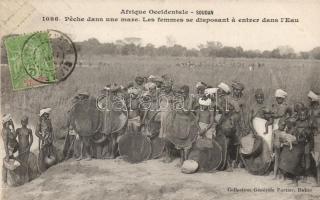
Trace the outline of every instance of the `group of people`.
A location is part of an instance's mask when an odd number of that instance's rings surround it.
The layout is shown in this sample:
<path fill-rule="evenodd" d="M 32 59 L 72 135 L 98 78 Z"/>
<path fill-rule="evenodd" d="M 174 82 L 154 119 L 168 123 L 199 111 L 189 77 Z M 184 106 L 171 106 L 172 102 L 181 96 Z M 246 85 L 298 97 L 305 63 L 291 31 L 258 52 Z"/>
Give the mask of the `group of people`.
<path fill-rule="evenodd" d="M 166 142 L 164 161 L 169 163 L 172 159 L 168 142 L 181 150 L 181 164 L 188 159 L 188 154 L 196 138 L 204 138 L 208 140 L 214 140 L 217 135 L 217 127 L 226 119 L 230 120 L 230 125 L 234 127 L 235 134 L 228 136 L 232 144 L 238 148 L 242 148 L 241 138 L 249 134 L 259 138 L 255 125 L 256 118 L 266 120 L 262 136 L 272 132 L 272 141 L 269 145 L 274 159 L 274 167 L 273 171 L 276 178 L 283 174 L 290 174 L 296 183 L 300 177 L 307 177 L 312 162 L 319 168 L 320 155 L 318 137 L 319 133 L 320 104 L 320 95 L 311 89 L 307 95 L 309 101 L 309 105 L 300 102 L 290 105 L 286 101 L 288 96 L 287 92 L 280 88 L 275 90 L 273 104 L 265 103 L 265 94 L 262 88 L 256 89 L 254 95 L 255 102 L 250 104 L 244 96 L 245 85 L 238 81 L 233 81 L 230 86 L 223 82 L 214 87 L 202 82 L 195 83 L 195 94 L 190 94 L 190 86 L 174 84 L 173 80 L 166 75 L 160 76 L 151 75 L 147 78 L 138 76 L 133 82 L 123 86 L 114 83 L 107 85 L 100 94 L 112 96 L 111 102 L 97 100 L 97 109 L 106 108 L 109 104 L 126 113 L 125 134 L 145 133 L 149 137 L 156 137 L 163 138 Z M 15 130 L 10 114 L 3 116 L 3 128 L 2 132 L 6 153 L 6 161 L 10 160 L 17 150 L 19 159 L 23 164 L 27 160 L 32 142 L 32 130 L 27 127 L 28 118 L 24 116 L 21 121 L 22 127 Z M 167 114 L 173 110 L 176 116 L 180 113 L 193 115 L 196 122 L 197 132 L 193 134 L 189 134 L 182 144 L 178 139 L 174 140 L 167 133 L 168 124 L 173 122 Z M 50 109 L 46 108 L 40 111 L 39 123 L 35 133 L 41 141 L 41 151 L 46 155 L 51 155 L 53 138 L 52 125 L 49 117 Z M 74 137 L 79 138 L 81 143 L 81 150 L 76 160 L 84 159 L 89 160 L 93 157 L 92 148 L 94 142 L 74 133 Z M 109 157 L 114 158 L 119 155 L 116 144 L 121 136 L 120 130 L 108 145 Z M 245 166 L 241 159 L 234 159 L 232 163 L 228 163 L 227 170 L 232 172 L 232 168 Z M 76 101 L 88 99 L 90 95 L 86 92 L 81 92 L 75 96 Z M 108 132 L 111 128 L 103 123 L 100 133 Z M 153 128 L 149 126 L 152 120 L 160 123 L 159 127 Z M 281 158 L 292 157 L 296 158 L 290 161 Z M 69 123 L 70 133 L 75 129 Z M 320 172 L 318 168 L 317 179 L 319 181 Z M 287 170 L 287 165 L 295 166 Z M 184 126 L 183 123 L 176 126 Z"/>
<path fill-rule="evenodd" d="M 26 116 L 22 116 L 21 121 L 21 127 L 16 129 L 12 117 L 9 113 L 2 116 L 2 122 L 3 126 L 2 131 L 2 135 L 4 146 L 5 153 L 5 157 L 3 161 L 2 177 L 4 183 L 7 183 L 7 179 L 9 175 L 13 179 L 20 179 L 18 180 L 11 180 L 18 183 L 12 183 L 15 184 L 22 184 L 30 180 L 34 174 L 31 174 L 32 169 L 30 169 L 30 157 L 32 156 L 31 147 L 33 143 L 33 131 L 28 126 L 29 118 Z M 45 169 L 49 166 L 45 166 L 45 161 L 49 161 L 53 162 L 56 158 L 53 151 L 53 145 L 54 139 L 53 128 L 51 122 L 50 116 L 51 108 L 44 108 L 40 110 L 38 123 L 36 127 L 35 134 L 39 139 L 39 159 L 40 163 L 36 163 L 40 171 Z M 19 173 L 19 175 L 16 174 L 12 174 L 15 169 L 17 171 L 13 173 Z"/>

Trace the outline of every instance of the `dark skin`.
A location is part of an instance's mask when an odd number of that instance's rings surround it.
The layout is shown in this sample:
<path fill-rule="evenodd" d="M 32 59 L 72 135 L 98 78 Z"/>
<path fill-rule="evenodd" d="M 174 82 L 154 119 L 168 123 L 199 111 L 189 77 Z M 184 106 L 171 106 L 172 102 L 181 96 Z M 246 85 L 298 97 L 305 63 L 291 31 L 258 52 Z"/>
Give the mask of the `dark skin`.
<path fill-rule="evenodd" d="M 249 118 L 251 123 L 249 123 L 249 125 L 255 136 L 256 134 L 257 136 L 257 133 L 253 127 L 252 120 L 256 117 L 265 118 L 264 112 L 253 113 L 253 109 L 250 113 L 250 114 Z M 256 96 L 255 94 L 255 99 L 258 105 L 263 105 L 264 103 L 264 95 L 262 94 L 257 94 Z M 267 133 L 268 127 L 268 125 L 271 123 L 266 123 L 266 129 L 265 129 Z"/>
<path fill-rule="evenodd" d="M 299 133 L 300 137 L 296 138 L 298 142 L 302 142 L 309 146 L 310 146 L 310 151 L 312 151 L 313 145 L 313 138 L 311 132 L 310 126 L 308 118 L 308 111 L 305 107 L 304 109 L 301 109 L 298 113 L 298 119 L 296 125 L 297 123 L 297 130 L 300 134 Z M 309 152 L 305 152 L 305 156 L 304 154 L 305 160 L 304 160 L 306 167 L 306 169 L 308 169 L 310 160 Z M 307 178 L 305 174 L 304 179 L 306 179 Z"/>
<path fill-rule="evenodd" d="M 233 88 L 233 92 L 232 95 L 237 98 L 238 98 L 238 99 L 242 97 L 243 94 L 242 93 L 243 90 L 238 88 Z"/>
<path fill-rule="evenodd" d="M 313 100 L 309 97 L 310 113 L 310 117 L 312 122 L 311 126 L 314 137 L 315 136 L 320 133 L 320 105 L 319 101 L 315 101 Z M 319 165 L 315 168 L 317 168 L 316 177 L 316 187 L 320 187 L 320 165 Z M 314 149 L 313 151 L 312 149 L 312 154 L 315 155 Z"/>
<path fill-rule="evenodd" d="M 135 79 L 136 84 L 140 86 L 143 85 L 144 81 L 144 79 L 142 78 L 139 78 Z"/>
<path fill-rule="evenodd" d="M 196 111 L 197 125 L 200 122 L 202 122 L 210 125 L 206 128 L 202 130 L 200 129 L 202 128 L 198 127 L 200 131 L 199 134 L 199 135 L 203 137 L 206 132 L 213 126 L 214 122 L 214 112 L 209 110 L 209 107 L 207 106 L 201 106 L 199 110 Z"/>
<path fill-rule="evenodd" d="M 33 139 L 32 130 L 27 127 L 28 123 L 28 119 L 24 120 L 22 120 L 21 123 L 22 127 L 18 129 L 17 130 L 17 134 L 19 142 L 19 154 L 24 154 L 22 153 L 30 152 L 30 149 L 33 142 Z"/>
<path fill-rule="evenodd" d="M 15 140 L 16 136 L 17 136 L 15 130 L 14 125 L 12 120 L 9 121 L 3 124 L 2 136 L 3 138 L 4 146 L 6 155 L 5 160 L 8 161 L 9 161 L 10 156 L 9 153 L 10 140 Z"/>
<path fill-rule="evenodd" d="M 181 88 L 176 94 L 178 98 L 181 98 L 182 96 L 183 101 L 183 105 L 177 104 L 175 104 L 176 113 L 177 112 L 181 112 L 187 114 L 191 113 L 190 112 L 190 109 L 187 109 L 192 106 L 190 105 L 189 104 L 189 90 L 186 88 Z M 185 148 L 180 150 L 180 161 L 179 166 L 183 166 L 182 165 L 185 160 L 187 160 L 190 149 Z M 167 155 L 165 156 L 168 158 L 170 157 L 169 152 L 166 152 Z M 181 107 L 182 106 L 184 107 Z"/>
<path fill-rule="evenodd" d="M 131 94 L 130 97 L 132 97 L 128 100 L 127 101 L 127 107 L 129 108 L 128 111 L 128 118 L 131 119 L 136 118 L 134 117 L 140 116 L 140 102 L 138 98 L 138 95 L 134 94 Z M 133 129 L 135 130 L 132 130 L 136 133 L 140 131 L 140 127 L 138 127 L 134 126 Z"/>
<path fill-rule="evenodd" d="M 279 172 L 279 163 L 280 151 L 280 147 L 278 147 L 274 146 L 275 150 L 274 148 L 275 155 L 274 172 L 274 179 L 277 179 L 277 176 Z M 285 123 L 287 122 L 284 120 L 280 120 L 278 126 L 279 126 L 278 129 L 280 131 L 285 131 L 286 126 L 288 128 L 287 132 L 290 132 L 293 127 L 293 125 L 289 123 Z M 290 150 L 292 147 L 291 145 L 291 147 Z"/>

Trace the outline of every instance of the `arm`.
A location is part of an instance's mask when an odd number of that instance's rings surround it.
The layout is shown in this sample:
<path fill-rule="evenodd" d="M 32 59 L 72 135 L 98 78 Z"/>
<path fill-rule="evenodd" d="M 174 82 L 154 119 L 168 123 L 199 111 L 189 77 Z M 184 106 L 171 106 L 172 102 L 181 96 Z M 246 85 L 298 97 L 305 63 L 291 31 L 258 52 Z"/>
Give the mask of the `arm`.
<path fill-rule="evenodd" d="M 255 116 L 254 115 L 252 109 L 249 115 L 249 127 L 251 130 L 253 134 L 253 135 L 257 135 L 257 132 L 255 130 L 253 126 L 253 120 Z"/>
<path fill-rule="evenodd" d="M 5 150 L 6 157 L 4 158 L 8 161 L 9 159 L 9 152 L 8 148 L 9 142 L 8 138 L 7 131 L 3 129 L 2 132 L 3 141 Z"/>
<path fill-rule="evenodd" d="M 11 120 L 11 124 L 9 125 L 10 128 L 10 125 L 12 126 L 12 129 L 10 129 L 12 133 L 13 139 L 16 139 L 17 135 L 17 133 L 16 133 L 14 124 Z"/>
<path fill-rule="evenodd" d="M 35 131 L 35 135 L 41 140 L 43 140 L 44 139 L 40 133 L 40 122 L 39 122 L 36 127 Z"/>
<path fill-rule="evenodd" d="M 201 130 L 200 125 L 199 127 L 200 114 L 200 110 L 196 110 L 196 123 L 199 130 Z"/>
<path fill-rule="evenodd" d="M 143 115 L 141 122 L 141 126 L 144 125 L 145 125 L 146 115 L 147 117 L 148 110 L 144 110 L 142 111 Z"/>
<path fill-rule="evenodd" d="M 212 127 L 215 123 L 215 115 L 214 111 L 210 111 L 210 123 L 207 129 L 213 128 Z"/>
<path fill-rule="evenodd" d="M 29 145 L 29 151 L 33 143 L 33 136 L 32 131 L 33 130 L 29 129 L 29 140 L 30 138 Z"/>

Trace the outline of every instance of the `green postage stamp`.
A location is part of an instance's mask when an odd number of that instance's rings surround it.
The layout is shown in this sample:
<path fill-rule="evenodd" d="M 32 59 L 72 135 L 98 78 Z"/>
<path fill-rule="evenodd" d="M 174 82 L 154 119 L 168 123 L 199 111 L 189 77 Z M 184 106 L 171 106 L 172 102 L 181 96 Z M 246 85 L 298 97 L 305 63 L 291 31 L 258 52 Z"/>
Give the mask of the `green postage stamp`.
<path fill-rule="evenodd" d="M 10 37 L 5 40 L 5 46 L 7 51 L 8 61 L 11 77 L 13 89 L 16 90 L 25 89 L 45 85 L 44 81 L 56 81 L 55 73 L 55 69 L 53 59 L 53 51 L 49 41 L 49 36 L 47 32 L 41 32 L 35 33 Z M 42 82 L 37 80 L 44 80 Z"/>
<path fill-rule="evenodd" d="M 19 90 L 41 86 L 65 80 L 74 70 L 77 59 L 77 55 L 74 44 L 68 36 L 61 32 L 56 30 L 47 30 L 49 31 L 38 32 L 29 34 L 7 37 L 4 42 L 6 48 L 7 54 L 13 89 L 14 90 Z"/>

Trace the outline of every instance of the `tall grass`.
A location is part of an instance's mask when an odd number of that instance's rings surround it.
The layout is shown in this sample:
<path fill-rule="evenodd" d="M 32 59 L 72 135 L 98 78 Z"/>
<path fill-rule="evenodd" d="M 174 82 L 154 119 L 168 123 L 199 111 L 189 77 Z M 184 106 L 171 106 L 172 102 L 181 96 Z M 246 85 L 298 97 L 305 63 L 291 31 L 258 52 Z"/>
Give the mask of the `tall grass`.
<path fill-rule="evenodd" d="M 245 92 L 245 98 L 251 103 L 254 89 L 263 88 L 268 101 L 272 101 L 274 90 L 280 87 L 286 90 L 289 94 L 288 100 L 290 104 L 297 101 L 305 101 L 308 90 L 312 87 L 320 88 L 320 61 L 312 60 L 257 59 L 250 59 L 236 58 L 232 59 L 222 58 L 196 58 L 174 57 L 146 57 L 124 56 L 80 56 L 78 65 L 73 73 L 66 81 L 56 84 L 20 91 L 13 91 L 7 65 L 1 65 L 1 113 L 11 113 L 18 122 L 23 115 L 28 115 L 30 119 L 30 124 L 36 124 L 38 119 L 38 115 L 40 108 L 49 106 L 53 108 L 52 115 L 52 122 L 58 136 L 60 129 L 64 127 L 66 123 L 67 112 L 71 105 L 71 99 L 78 91 L 83 89 L 88 91 L 92 95 L 97 95 L 104 86 L 109 83 L 116 82 L 124 85 L 131 81 L 132 82 L 137 75 L 149 76 L 151 74 L 158 75 L 167 74 L 171 76 L 177 84 L 188 84 L 193 90 L 196 81 L 203 81 L 215 87 L 221 81 L 229 83 L 233 80 L 238 80 L 244 83 L 246 87 Z M 177 63 L 191 62 L 198 66 L 193 69 L 186 67 L 178 67 Z M 256 66 L 250 71 L 252 65 Z"/>

